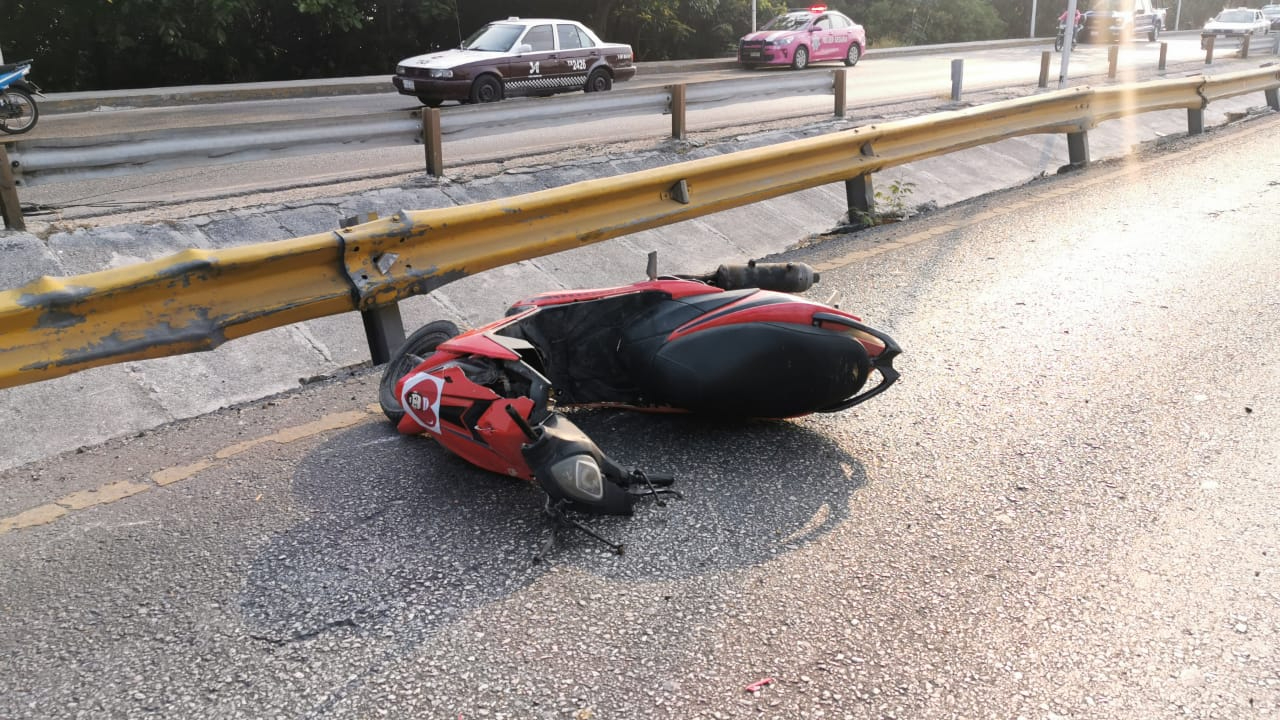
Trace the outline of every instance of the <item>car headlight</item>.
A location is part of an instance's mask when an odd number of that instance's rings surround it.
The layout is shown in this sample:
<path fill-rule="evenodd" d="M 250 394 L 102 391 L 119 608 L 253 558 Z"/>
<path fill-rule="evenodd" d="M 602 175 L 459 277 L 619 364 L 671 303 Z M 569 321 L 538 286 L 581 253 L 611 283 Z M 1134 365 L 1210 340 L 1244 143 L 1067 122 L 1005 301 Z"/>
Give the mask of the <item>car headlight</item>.
<path fill-rule="evenodd" d="M 778 39 L 774 40 L 771 44 L 777 46 L 784 46 L 789 45 L 796 39 L 792 36 L 788 36 Z"/>
<path fill-rule="evenodd" d="M 550 474 L 566 495 L 573 498 L 591 501 L 602 499 L 604 494 L 603 477 L 599 466 L 591 455 L 580 454 L 565 458 L 553 464 L 549 469 Z"/>
<path fill-rule="evenodd" d="M 452 69 L 444 69 L 430 68 L 428 71 L 428 76 L 432 78 L 453 78 L 453 73 Z"/>

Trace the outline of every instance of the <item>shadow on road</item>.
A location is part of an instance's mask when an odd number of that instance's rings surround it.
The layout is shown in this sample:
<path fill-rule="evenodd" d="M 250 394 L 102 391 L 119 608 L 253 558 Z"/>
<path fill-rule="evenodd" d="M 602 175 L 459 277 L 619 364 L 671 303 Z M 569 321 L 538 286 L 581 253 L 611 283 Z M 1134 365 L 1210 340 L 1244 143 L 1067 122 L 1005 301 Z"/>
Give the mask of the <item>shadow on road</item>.
<path fill-rule="evenodd" d="M 627 545 L 620 558 L 581 534 L 565 532 L 543 565 L 532 560 L 551 530 L 541 514 L 542 493 L 530 484 L 477 470 L 423 438 L 401 437 L 383 423 L 366 424 L 334 437 L 299 463 L 293 483 L 296 500 L 310 518 L 264 545 L 253 564 L 240 600 L 247 624 L 259 639 L 282 643 L 345 627 L 373 633 L 393 627 L 410 643 L 413 627 L 426 632 L 462 613 L 515 593 L 558 565 L 622 581 L 645 582 L 682 578 L 757 565 L 821 537 L 846 519 L 851 494 L 866 481 L 862 466 L 824 436 L 797 423 L 781 421 L 727 423 L 604 411 L 575 412 L 572 419 L 623 465 L 674 473 L 684 498 L 659 507 L 650 498 L 641 501 L 633 518 L 587 518 L 594 529 Z"/>

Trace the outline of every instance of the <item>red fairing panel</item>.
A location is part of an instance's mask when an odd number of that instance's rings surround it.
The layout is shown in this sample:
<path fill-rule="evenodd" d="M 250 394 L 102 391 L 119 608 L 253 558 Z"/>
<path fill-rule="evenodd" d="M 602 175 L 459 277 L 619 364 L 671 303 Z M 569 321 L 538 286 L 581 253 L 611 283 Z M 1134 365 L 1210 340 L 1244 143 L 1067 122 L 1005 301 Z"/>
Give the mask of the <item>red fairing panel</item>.
<path fill-rule="evenodd" d="M 405 413 L 398 426 L 400 432 L 406 434 L 424 434 L 435 439 L 448 449 L 469 462 L 487 470 L 511 476 L 532 479 L 533 474 L 525 462 L 521 448 L 526 439 L 523 432 L 509 416 L 507 408 L 512 407 L 527 420 L 534 406 L 533 400 L 526 397 L 511 399 L 503 398 L 487 388 L 472 382 L 459 367 L 446 367 L 430 372 L 416 370 L 404 378 L 399 385 L 399 398 Z"/>
<path fill-rule="evenodd" d="M 828 306 L 809 302 L 791 295 L 771 291 L 759 290 L 735 302 L 699 317 L 677 328 L 668 338 L 669 343 L 680 338 L 709 328 L 763 322 L 777 322 L 812 326 L 814 314 L 818 312 L 845 316 L 859 323 L 862 318 Z M 884 349 L 884 345 L 874 338 L 828 323 L 820 323 L 821 327 L 836 332 L 852 334 L 867 350 L 871 357 L 877 357 Z"/>
<path fill-rule="evenodd" d="M 673 341 L 689 334 L 710 328 L 738 324 L 761 322 L 779 322 L 804 325 L 811 325 L 815 312 L 840 313 L 827 306 L 815 304 L 787 294 L 760 290 L 743 297 L 739 300 L 707 313 L 675 329 L 667 340 Z M 860 319 L 850 315 L 856 320 Z"/>

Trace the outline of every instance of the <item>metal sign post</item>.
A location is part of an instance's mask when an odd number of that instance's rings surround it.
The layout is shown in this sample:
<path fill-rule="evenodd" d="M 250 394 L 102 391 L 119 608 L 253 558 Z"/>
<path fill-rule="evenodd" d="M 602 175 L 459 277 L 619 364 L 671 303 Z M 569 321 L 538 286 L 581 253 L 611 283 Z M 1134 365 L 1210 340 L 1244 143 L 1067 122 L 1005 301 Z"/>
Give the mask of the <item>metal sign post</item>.
<path fill-rule="evenodd" d="M 1068 6 L 1065 17 L 1066 25 L 1062 53 L 1062 59 L 1060 68 L 1059 87 L 1064 86 L 1067 80 L 1070 55 L 1074 41 L 1076 29 L 1076 20 L 1077 0 L 1068 0 Z"/>

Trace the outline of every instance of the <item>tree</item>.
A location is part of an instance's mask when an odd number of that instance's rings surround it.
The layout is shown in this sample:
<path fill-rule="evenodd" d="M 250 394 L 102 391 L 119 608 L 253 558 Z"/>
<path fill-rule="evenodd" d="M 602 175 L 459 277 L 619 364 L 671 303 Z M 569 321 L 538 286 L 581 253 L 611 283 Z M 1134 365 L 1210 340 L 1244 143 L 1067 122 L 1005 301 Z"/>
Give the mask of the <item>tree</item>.
<path fill-rule="evenodd" d="M 875 43 L 881 45 L 914 45 L 985 40 L 1005 37 L 1006 25 L 988 0 L 874 0 L 867 10 L 868 35 L 875 38 Z"/>

